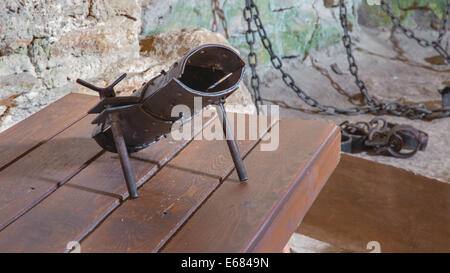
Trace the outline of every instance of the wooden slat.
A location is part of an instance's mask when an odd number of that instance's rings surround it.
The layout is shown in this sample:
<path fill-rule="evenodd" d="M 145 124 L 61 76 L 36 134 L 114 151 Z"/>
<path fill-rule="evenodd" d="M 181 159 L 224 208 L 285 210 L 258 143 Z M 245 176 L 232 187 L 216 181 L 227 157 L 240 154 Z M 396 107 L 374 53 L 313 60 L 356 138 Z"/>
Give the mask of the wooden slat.
<path fill-rule="evenodd" d="M 235 183 L 237 177 L 235 172 L 222 183 L 219 187 L 162 249 L 163 252 L 226 252 L 265 251 L 281 251 L 292 233 L 299 223 L 301 217 L 312 203 L 322 186 L 337 164 L 339 157 L 339 132 L 334 124 L 312 121 L 281 120 L 279 124 L 280 142 L 278 149 L 270 152 L 261 151 L 258 146 L 245 158 L 244 163 L 247 168 L 249 179 L 247 183 Z M 273 231 L 272 226 L 281 229 L 272 240 L 266 231 Z"/>
<path fill-rule="evenodd" d="M 79 241 L 87 234 L 109 213 L 119 205 L 119 201 L 128 195 L 118 157 L 114 154 L 106 152 L 90 164 L 82 171 L 23 216 L 0 232 L 0 252 L 60 252 L 64 251 L 69 241 Z M 135 175 L 137 183 L 141 185 L 184 147 L 190 140 L 175 141 L 170 137 L 133 155 L 131 165 Z M 215 115 L 206 115 L 197 117 L 194 119 L 203 119 L 203 124 L 207 124 Z M 77 123 L 72 127 L 87 130 L 88 124 L 81 124 Z M 74 145 L 74 149 L 82 149 L 86 146 L 80 145 Z M 196 132 L 201 131 L 201 127 L 190 128 Z M 44 154 L 41 158 L 48 158 L 49 154 Z M 96 143 L 92 150 L 99 149 Z"/>
<path fill-rule="evenodd" d="M 85 117 L 49 141 L 35 149 L 31 152 L 0 172 L 0 230 L 24 213 L 54 191 L 55 191 L 59 184 L 66 181 L 72 176 L 81 170 L 85 163 L 103 150 L 101 149 L 90 136 L 94 125 L 90 124 L 92 117 Z"/>
<path fill-rule="evenodd" d="M 267 220 L 267 226 L 260 236 L 254 238 L 243 250 L 243 252 L 279 252 L 289 240 L 294 231 L 295 231 L 314 202 L 338 163 L 340 156 L 340 131 L 337 130 L 324 144 L 315 154 L 303 171 L 297 178 L 297 184 L 291 184 L 292 191 L 283 196 L 283 202 L 280 203 L 273 212 L 273 218 Z"/>
<path fill-rule="evenodd" d="M 98 97 L 78 94 L 70 94 L 51 104 L 47 107 L 24 120 L 0 134 L 0 170 L 13 161 L 31 149 L 44 142 L 86 115 L 88 110 L 98 101 Z"/>
<path fill-rule="evenodd" d="M 220 180 L 232 171 L 234 166 L 225 141 L 214 140 L 210 141 L 194 141 L 188 146 L 161 171 L 140 189 L 141 196 L 138 200 L 128 201 L 116 210 L 91 234 L 81 244 L 82 252 L 156 252 L 176 231 L 218 185 Z M 246 155 L 256 144 L 257 140 L 250 140 L 238 140 L 239 149 L 242 155 Z M 264 134 L 268 127 L 261 128 L 258 138 Z M 271 126 L 274 122 L 270 121 L 267 125 Z M 248 128 L 248 118 L 246 128 Z"/>
<path fill-rule="evenodd" d="M 344 154 L 339 165 L 300 226 L 298 232 L 349 250 L 359 252 L 369 252 L 366 245 L 371 241 L 379 241 L 382 252 L 450 252 L 450 185 L 445 183 L 414 174 L 405 170 L 372 162 L 364 159 Z"/>

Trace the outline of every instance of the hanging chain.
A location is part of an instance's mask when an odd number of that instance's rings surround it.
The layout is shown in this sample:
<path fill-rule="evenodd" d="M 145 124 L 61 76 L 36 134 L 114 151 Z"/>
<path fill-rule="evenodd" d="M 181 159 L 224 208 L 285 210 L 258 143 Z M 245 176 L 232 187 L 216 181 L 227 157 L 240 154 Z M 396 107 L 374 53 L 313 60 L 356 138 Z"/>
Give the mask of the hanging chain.
<path fill-rule="evenodd" d="M 340 0 L 340 19 L 344 34 L 342 39 L 344 46 L 346 49 L 350 72 L 355 78 L 356 84 L 359 88 L 361 93 L 368 104 L 377 106 L 380 108 L 377 114 L 381 115 L 386 113 L 397 116 L 401 116 L 413 119 L 425 119 L 429 120 L 433 119 L 442 118 L 450 116 L 450 108 L 448 107 L 429 110 L 424 104 L 410 105 L 406 105 L 395 102 L 380 102 L 372 98 L 369 94 L 365 84 L 358 76 L 358 67 L 352 52 L 352 40 L 349 34 L 347 9 L 345 4 L 345 0 Z M 413 31 L 408 29 L 401 25 L 400 20 L 397 16 L 393 15 L 387 3 L 383 0 L 381 0 L 382 6 L 392 14 L 392 18 L 397 18 L 393 22 L 396 27 L 406 30 L 405 35 L 412 37 L 420 44 L 424 46 L 433 44 L 433 48 L 443 48 L 435 42 L 431 43 L 415 36 Z"/>
<path fill-rule="evenodd" d="M 447 8 L 445 14 L 443 14 L 443 19 L 442 24 L 439 30 L 439 35 L 437 41 L 429 41 L 425 39 L 416 36 L 413 30 L 407 28 L 401 23 L 401 19 L 393 13 L 391 9 L 389 4 L 385 0 L 381 0 L 381 7 L 383 11 L 387 13 L 395 28 L 399 29 L 403 32 L 405 36 L 416 41 L 419 45 L 425 48 L 428 47 L 432 47 L 443 57 L 446 62 L 450 64 L 450 54 L 446 51 L 442 45 L 442 40 L 446 32 L 447 26 L 447 22 L 449 13 L 450 5 L 450 1 L 447 0 Z M 340 1 L 343 2 L 343 0 Z"/>
<path fill-rule="evenodd" d="M 318 108 L 322 112 L 334 115 L 335 114 L 343 114 L 352 115 L 366 113 L 377 110 L 376 108 L 371 106 L 353 107 L 346 109 L 341 109 L 334 106 L 320 104 L 317 100 L 310 96 L 298 86 L 292 76 L 283 69 L 281 60 L 274 52 L 272 48 L 272 44 L 261 21 L 259 11 L 253 0 L 246 0 L 246 5 L 244 9 L 244 16 L 249 26 L 246 33 L 247 42 L 253 49 L 254 39 L 254 34 L 252 39 L 249 39 L 250 33 L 255 33 L 251 29 L 251 24 L 249 21 L 253 20 L 257 28 L 257 32 L 264 47 L 270 55 L 270 59 L 273 67 L 281 73 L 283 82 L 297 94 L 301 100 L 310 106 Z M 252 63 L 250 60 L 250 52 L 249 57 L 249 63 L 252 68 Z M 252 54 L 256 58 L 256 54 Z M 253 43 L 249 43 L 250 40 Z M 259 77 L 258 82 L 259 84 Z"/>
<path fill-rule="evenodd" d="M 348 20 L 347 11 L 346 5 L 345 5 L 343 0 L 341 0 L 340 8 L 340 21 L 343 31 L 342 41 L 345 48 L 347 54 L 347 58 L 349 65 L 349 70 L 355 79 L 355 82 L 359 89 L 362 96 L 367 104 L 372 105 L 379 105 L 379 102 L 375 100 L 371 97 L 364 81 L 360 79 L 359 74 L 359 70 L 352 52 L 352 40 L 349 34 Z"/>
<path fill-rule="evenodd" d="M 249 25 L 246 34 L 247 42 L 251 49 L 249 56 L 249 62 L 253 72 L 256 68 L 256 54 L 252 51 L 254 44 L 254 32 L 251 28 L 251 19 L 255 23 L 259 37 L 264 47 L 268 53 L 273 67 L 281 73 L 283 82 L 296 93 L 299 98 L 307 104 L 312 107 L 318 108 L 322 112 L 333 115 L 339 114 L 350 115 L 356 115 L 369 113 L 377 115 L 388 114 L 406 117 L 412 119 L 433 119 L 446 117 L 450 116 L 450 108 L 443 108 L 431 110 L 427 109 L 424 104 L 412 105 L 405 105 L 395 102 L 380 102 L 376 99 L 371 97 L 365 83 L 359 77 L 357 64 L 352 52 L 352 41 L 348 30 L 347 11 L 344 0 L 340 0 L 340 14 L 341 24 L 344 30 L 343 42 L 346 49 L 351 74 L 355 77 L 356 83 L 366 103 L 364 106 L 352 107 L 343 109 L 330 105 L 324 105 L 320 103 L 314 98 L 310 96 L 298 86 L 292 76 L 283 70 L 281 59 L 274 53 L 271 42 L 264 27 L 260 18 L 259 10 L 253 0 L 246 0 L 246 5 L 244 9 L 244 17 Z M 259 76 L 258 78 L 258 96 L 259 94 Z M 249 39 L 250 33 L 252 34 L 252 39 Z M 255 62 L 251 61 L 251 57 Z"/>
<path fill-rule="evenodd" d="M 250 66 L 252 74 L 250 81 L 251 87 L 253 91 L 254 102 L 257 110 L 257 114 L 259 114 L 259 107 L 262 103 L 262 99 L 260 93 L 260 79 L 257 73 L 256 67 L 257 65 L 257 56 L 254 49 L 255 41 L 256 41 L 255 36 L 255 32 L 252 28 L 253 15 L 253 11 L 248 4 L 249 0 L 246 0 L 246 5 L 243 11 L 243 16 L 247 23 L 247 29 L 245 35 L 246 41 L 249 47 L 248 61 L 248 65 Z"/>
<path fill-rule="evenodd" d="M 211 30 L 214 32 L 218 31 L 218 20 L 220 21 L 226 38 L 228 39 L 229 37 L 228 29 L 225 14 L 223 10 L 220 6 L 219 0 L 211 0 L 212 19 L 212 23 Z"/>

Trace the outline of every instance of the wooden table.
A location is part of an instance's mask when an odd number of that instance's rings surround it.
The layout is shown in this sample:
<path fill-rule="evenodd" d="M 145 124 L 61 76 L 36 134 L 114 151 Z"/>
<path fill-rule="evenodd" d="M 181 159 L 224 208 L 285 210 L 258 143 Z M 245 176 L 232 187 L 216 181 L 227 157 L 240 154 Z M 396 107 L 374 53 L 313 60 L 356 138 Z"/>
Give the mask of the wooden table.
<path fill-rule="evenodd" d="M 139 189 L 139 199 L 129 200 L 117 154 L 103 151 L 90 137 L 93 127 L 90 123 L 94 116 L 85 113 L 98 101 L 97 97 L 78 94 L 70 94 L 0 134 L 0 252 L 68 252 L 68 242 L 75 241 L 81 243 L 81 252 L 280 252 L 314 201 L 339 161 L 340 133 L 334 124 L 317 121 L 288 120 L 272 121 L 260 128 L 260 133 L 255 140 L 239 140 L 238 144 L 249 176 L 249 182 L 239 184 L 226 143 L 222 141 L 191 140 L 175 141 L 170 137 L 144 150 L 132 155 L 131 163 Z M 279 149 L 269 152 L 259 149 L 264 142 L 261 138 L 277 128 L 280 133 Z M 215 117 L 203 118 L 205 128 L 192 128 L 196 134 L 215 125 Z M 250 117 L 245 116 L 247 124 Z"/>

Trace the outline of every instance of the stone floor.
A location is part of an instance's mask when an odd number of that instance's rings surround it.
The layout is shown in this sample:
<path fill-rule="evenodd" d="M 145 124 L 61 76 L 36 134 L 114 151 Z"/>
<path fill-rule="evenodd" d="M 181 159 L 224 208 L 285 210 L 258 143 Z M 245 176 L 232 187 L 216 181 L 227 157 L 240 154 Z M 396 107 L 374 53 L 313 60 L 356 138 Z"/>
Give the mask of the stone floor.
<path fill-rule="evenodd" d="M 362 29 L 359 41 L 355 41 L 355 56 L 360 68 L 360 77 L 365 80 L 370 91 L 375 97 L 393 101 L 412 103 L 423 103 L 432 108 L 441 106 L 441 97 L 437 90 L 445 86 L 450 86 L 450 67 L 443 64 L 432 49 L 423 49 L 399 33 L 392 35 L 390 31 L 384 31 L 369 29 Z M 359 92 L 352 77 L 347 70 L 348 64 L 342 48 L 337 47 L 313 54 L 303 60 L 299 58 L 284 60 L 285 70 L 292 74 L 298 85 L 310 95 L 316 98 L 323 104 L 336 105 L 340 107 L 350 107 L 356 105 L 359 101 Z M 426 151 L 418 153 L 410 159 L 399 159 L 383 156 L 371 156 L 361 152 L 358 156 L 381 163 L 403 168 L 422 175 L 434 178 L 446 183 L 450 183 L 450 143 L 449 139 L 450 125 L 450 118 L 431 121 L 409 120 L 404 118 L 385 116 L 391 122 L 409 124 L 429 134 L 429 143 Z M 280 105 L 280 116 L 286 118 L 309 119 L 321 119 L 340 123 L 345 120 L 356 121 L 368 121 L 374 117 L 370 115 L 352 116 L 332 116 L 313 113 L 313 109 L 300 100 L 294 92 L 285 86 L 277 72 L 272 69 L 264 74 L 265 81 L 261 88 L 261 92 L 266 104 Z M 296 233 L 290 239 L 291 252 L 351 252 Z M 336 73 L 330 68 L 333 63 L 337 65 L 342 75 Z M 420 35 L 429 36 L 429 33 L 420 33 Z M 447 38 L 446 45 L 448 50 L 449 39 Z"/>

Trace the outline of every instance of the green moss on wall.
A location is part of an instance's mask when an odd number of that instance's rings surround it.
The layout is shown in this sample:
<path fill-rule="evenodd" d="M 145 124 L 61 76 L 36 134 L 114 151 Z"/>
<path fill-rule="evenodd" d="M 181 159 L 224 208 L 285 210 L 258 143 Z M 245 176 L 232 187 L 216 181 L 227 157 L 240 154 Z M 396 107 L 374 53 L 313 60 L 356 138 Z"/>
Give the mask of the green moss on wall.
<path fill-rule="evenodd" d="M 390 0 L 389 4 L 393 13 L 399 17 L 406 26 L 417 26 L 417 17 L 422 17 L 421 19 L 428 21 L 432 19 L 437 19 L 441 20 L 447 5 L 447 0 Z M 368 5 L 366 1 L 363 1 L 363 5 L 362 7 L 367 15 L 366 19 L 369 25 L 376 26 L 391 26 L 391 19 L 383 12 L 379 6 L 375 5 Z"/>
<path fill-rule="evenodd" d="M 337 20 L 339 16 L 338 5 L 340 0 L 256 0 L 259 10 L 261 19 L 264 24 L 268 35 L 272 42 L 274 51 L 281 57 L 303 56 L 312 50 L 318 50 L 341 42 L 341 28 Z M 143 26 L 143 35 L 149 35 L 178 28 L 197 27 L 212 28 L 213 17 L 211 0 L 166 0 L 170 10 L 161 16 L 165 20 Z M 246 23 L 243 17 L 242 12 L 245 1 L 241 0 L 217 0 L 226 18 L 226 30 L 220 26 L 219 31 L 227 34 L 227 40 L 245 56 L 248 54 L 249 48 L 245 40 Z M 415 25 L 415 15 L 418 10 L 430 10 L 426 12 L 426 16 L 435 16 L 441 18 L 447 0 L 390 0 L 394 13 L 401 17 L 406 25 L 411 26 Z M 353 27 L 354 36 L 358 29 L 358 8 L 364 9 L 365 22 L 375 26 L 382 25 L 391 26 L 389 19 L 379 6 L 368 5 L 366 0 L 345 0 L 349 13 L 349 21 Z M 262 47 L 257 35 L 258 41 L 256 48 L 259 63 L 266 68 L 270 66 L 270 58 Z M 159 16 L 152 11 L 148 16 Z"/>

